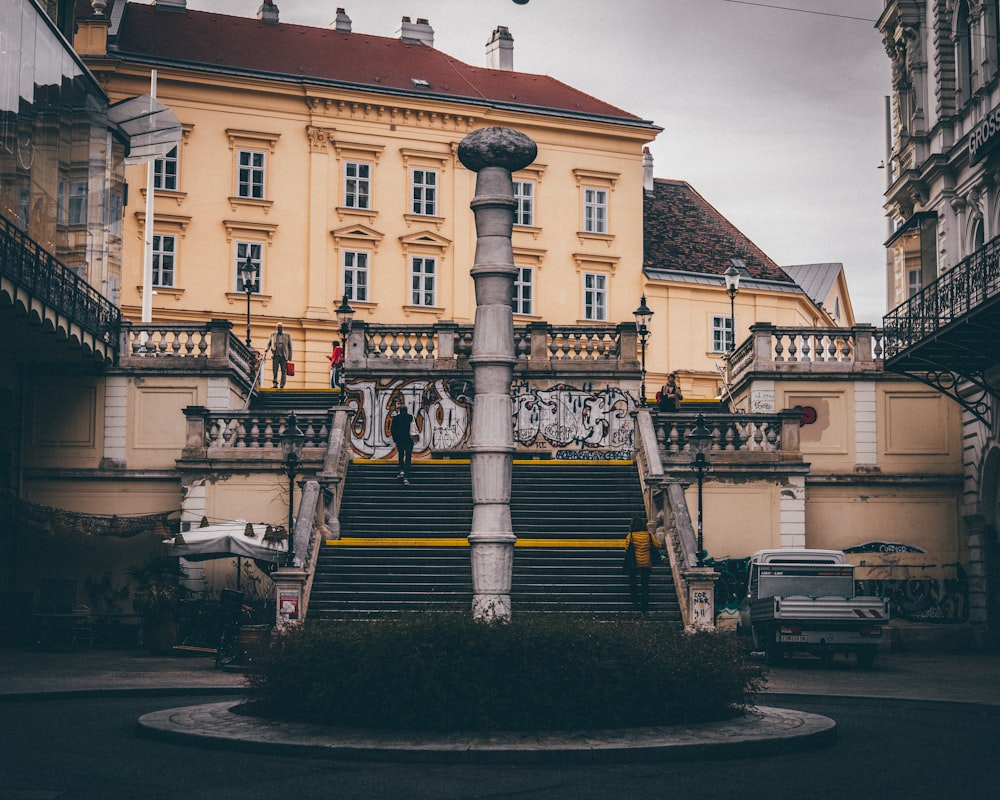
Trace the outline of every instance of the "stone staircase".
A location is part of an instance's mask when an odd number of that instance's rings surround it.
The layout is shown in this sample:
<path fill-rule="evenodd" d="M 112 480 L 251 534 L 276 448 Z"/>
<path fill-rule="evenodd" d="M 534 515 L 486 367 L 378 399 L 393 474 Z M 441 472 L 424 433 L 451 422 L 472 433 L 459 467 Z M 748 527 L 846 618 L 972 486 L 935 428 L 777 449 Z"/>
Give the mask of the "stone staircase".
<path fill-rule="evenodd" d="M 322 546 L 310 601 L 309 618 L 366 618 L 419 610 L 471 610 L 472 586 L 467 538 L 473 513 L 469 461 L 417 461 L 410 472 L 411 486 L 402 486 L 394 463 L 358 461 L 349 468 L 340 515 L 342 539 Z M 644 513 L 638 476 L 633 465 L 533 461 L 514 463 L 511 514 L 517 540 L 511 598 L 514 613 L 550 611 L 607 617 L 632 611 L 626 574 L 622 570 L 622 544 L 631 516 Z M 668 567 L 664 565 L 653 571 L 650 612 L 679 622 L 680 615 Z"/>

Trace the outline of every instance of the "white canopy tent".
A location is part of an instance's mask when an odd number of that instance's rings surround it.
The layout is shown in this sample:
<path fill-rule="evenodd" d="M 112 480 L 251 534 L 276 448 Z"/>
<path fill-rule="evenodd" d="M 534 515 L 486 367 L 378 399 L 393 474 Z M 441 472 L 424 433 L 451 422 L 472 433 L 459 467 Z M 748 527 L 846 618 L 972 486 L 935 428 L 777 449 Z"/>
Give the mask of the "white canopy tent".
<path fill-rule="evenodd" d="M 224 558 L 241 557 L 251 558 L 260 565 L 277 564 L 287 551 L 287 538 L 280 541 L 264 541 L 267 524 L 257 523 L 252 524 L 253 537 L 246 535 L 247 521 L 238 520 L 229 522 L 193 529 L 178 536 L 164 541 L 167 555 L 181 557 L 191 561 L 201 561 Z"/>

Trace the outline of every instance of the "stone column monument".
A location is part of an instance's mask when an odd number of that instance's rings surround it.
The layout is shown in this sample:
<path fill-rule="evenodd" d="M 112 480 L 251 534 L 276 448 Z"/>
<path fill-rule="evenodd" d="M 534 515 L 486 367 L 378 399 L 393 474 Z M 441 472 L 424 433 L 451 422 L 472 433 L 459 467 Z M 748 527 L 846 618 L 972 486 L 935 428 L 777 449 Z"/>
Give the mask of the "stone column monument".
<path fill-rule="evenodd" d="M 511 391 L 513 370 L 516 362 L 511 301 L 516 270 L 513 261 L 511 235 L 516 204 L 511 173 L 532 163 L 538 151 L 532 139 L 514 130 L 497 126 L 476 130 L 460 142 L 457 155 L 465 167 L 477 173 L 476 191 L 471 206 L 475 216 L 477 239 L 473 276 L 477 303 L 471 361 L 475 389 L 470 440 L 471 473 L 474 508 L 469 538 L 474 592 L 472 608 L 474 619 L 509 619 L 511 612 L 510 592 L 515 538 L 510 515 L 511 473 L 514 450 Z"/>

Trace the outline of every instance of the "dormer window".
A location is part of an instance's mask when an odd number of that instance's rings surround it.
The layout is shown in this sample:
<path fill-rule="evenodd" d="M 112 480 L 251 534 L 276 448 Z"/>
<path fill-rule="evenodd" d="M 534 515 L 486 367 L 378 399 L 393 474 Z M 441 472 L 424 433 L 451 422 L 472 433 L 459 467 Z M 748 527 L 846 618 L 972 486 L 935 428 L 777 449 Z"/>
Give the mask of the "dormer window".
<path fill-rule="evenodd" d="M 431 87 L 427 80 L 418 78 L 411 78 L 411 82 L 415 88 L 427 89 Z"/>

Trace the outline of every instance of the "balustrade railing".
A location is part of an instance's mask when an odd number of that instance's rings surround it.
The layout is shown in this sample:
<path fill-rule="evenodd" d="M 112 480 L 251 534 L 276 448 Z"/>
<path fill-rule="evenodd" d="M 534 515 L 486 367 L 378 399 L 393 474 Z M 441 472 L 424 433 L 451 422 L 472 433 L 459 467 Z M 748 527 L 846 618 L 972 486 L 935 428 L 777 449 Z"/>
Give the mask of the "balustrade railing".
<path fill-rule="evenodd" d="M 0 273 L 35 298 L 71 320 L 83 330 L 112 347 L 116 347 L 120 320 L 119 309 L 4 217 L 0 216 Z"/>
<path fill-rule="evenodd" d="M 232 324 L 226 320 L 213 320 L 207 324 L 189 323 L 136 324 L 124 319 L 121 324 L 119 350 L 119 368 L 198 368 L 202 366 L 230 369 L 244 386 L 252 385 L 255 362 L 254 355 L 244 342 L 232 333 Z"/>
<path fill-rule="evenodd" d="M 885 357 L 890 358 L 915 345 L 1000 294 L 1000 237 L 996 237 L 916 294 L 892 310 L 884 317 L 885 339 Z"/>
<path fill-rule="evenodd" d="M 601 325 L 555 326 L 540 322 L 514 328 L 514 351 L 520 363 L 541 366 L 543 362 L 620 365 L 634 368 L 637 363 L 637 340 L 634 323 L 623 323 L 616 326 Z M 445 322 L 423 326 L 406 326 L 365 323 L 352 325 L 347 352 L 347 366 L 374 366 L 380 363 L 403 364 L 427 364 L 436 360 L 452 360 L 472 355 L 473 326 Z"/>
<path fill-rule="evenodd" d="M 794 411 L 783 411 L 776 413 L 741 414 L 703 414 L 704 424 L 711 434 L 710 458 L 713 453 L 737 453 L 754 454 L 786 452 L 799 453 L 799 414 Z M 688 458 L 690 453 L 688 438 L 698 419 L 698 415 L 687 413 L 653 414 L 653 424 L 660 457 L 664 464 Z"/>
<path fill-rule="evenodd" d="M 200 416 L 203 432 L 200 437 L 202 448 L 232 448 L 236 450 L 258 449 L 275 451 L 277 457 L 281 457 L 281 437 L 285 430 L 288 418 L 288 412 L 221 410 L 201 409 L 204 413 Z M 330 429 L 330 412 L 296 412 L 296 423 L 304 434 L 304 448 L 327 448 Z M 188 415 L 189 425 L 192 418 Z"/>
<path fill-rule="evenodd" d="M 727 380 L 732 385 L 747 373 L 772 371 L 789 372 L 850 372 L 875 369 L 880 371 L 883 360 L 884 332 L 869 325 L 860 325 L 849 328 L 821 328 L 777 327 L 765 322 L 751 326 L 751 336 L 737 347 L 727 358 Z"/>

